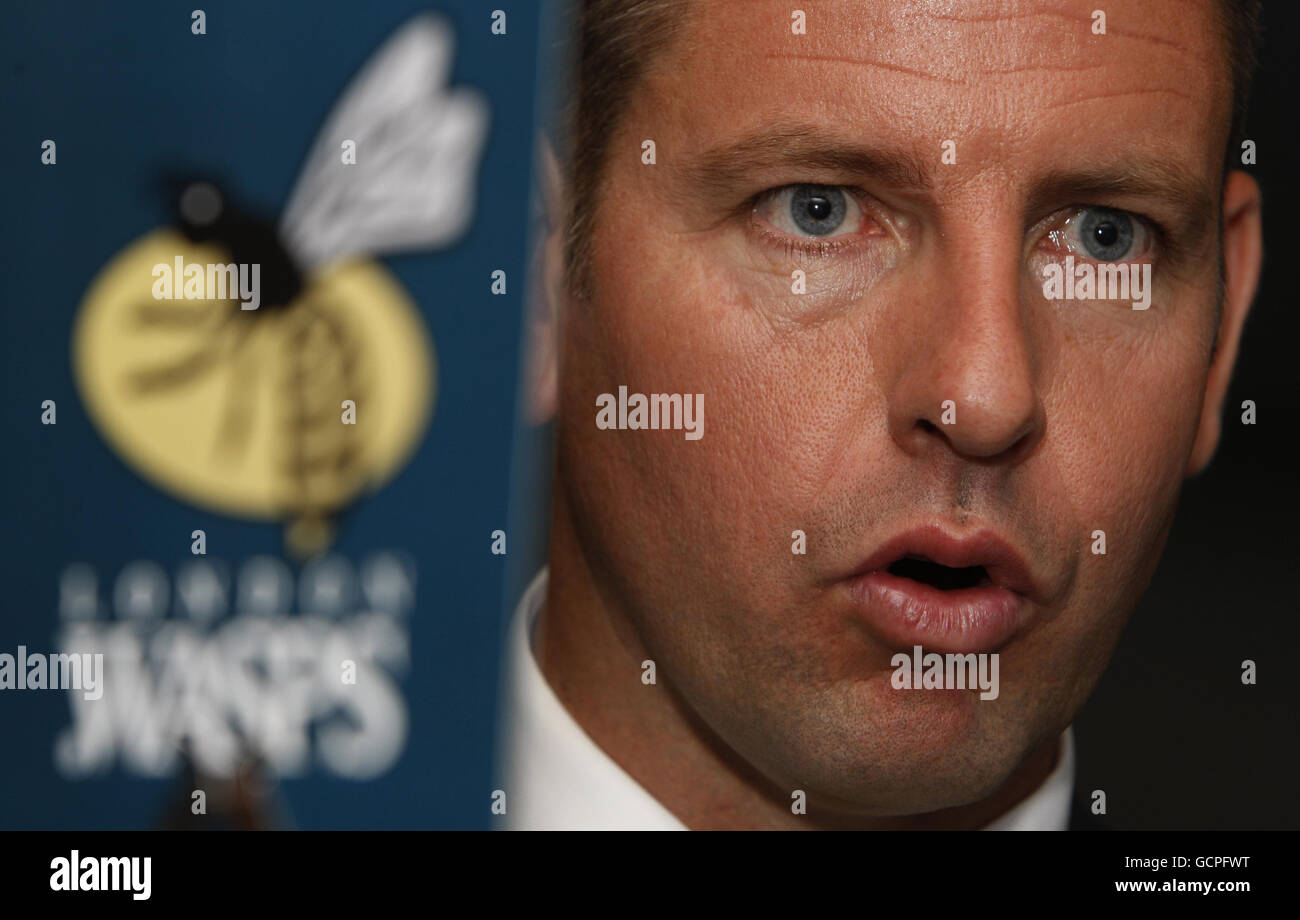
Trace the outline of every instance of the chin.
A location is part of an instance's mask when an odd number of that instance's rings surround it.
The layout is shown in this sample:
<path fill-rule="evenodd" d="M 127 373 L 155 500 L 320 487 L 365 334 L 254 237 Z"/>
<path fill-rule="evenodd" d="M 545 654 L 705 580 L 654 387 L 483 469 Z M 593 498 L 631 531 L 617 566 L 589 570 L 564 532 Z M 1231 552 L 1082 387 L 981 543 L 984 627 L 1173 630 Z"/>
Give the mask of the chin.
<path fill-rule="evenodd" d="M 806 699 L 800 715 L 787 712 L 783 729 L 759 728 L 753 733 L 768 740 L 761 749 L 745 753 L 782 790 L 805 789 L 811 808 L 864 817 L 888 817 L 923 813 L 970 804 L 992 795 L 1007 781 L 1031 751 L 1030 732 L 1005 722 L 1015 708 L 1008 704 L 995 711 L 996 702 L 981 702 L 975 693 L 952 691 L 901 693 L 891 688 L 887 675 L 856 683 L 836 700 L 822 694 Z M 1021 714 L 1016 724 L 1023 725 L 1029 714 Z M 772 744 L 772 738 L 784 738 L 783 743 Z"/>

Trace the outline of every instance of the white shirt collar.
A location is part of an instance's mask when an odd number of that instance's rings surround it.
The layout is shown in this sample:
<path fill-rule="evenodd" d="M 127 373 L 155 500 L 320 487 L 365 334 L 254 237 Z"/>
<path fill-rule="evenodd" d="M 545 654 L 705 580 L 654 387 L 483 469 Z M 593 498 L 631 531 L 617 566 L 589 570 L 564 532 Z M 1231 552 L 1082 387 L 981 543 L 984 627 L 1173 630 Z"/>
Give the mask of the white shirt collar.
<path fill-rule="evenodd" d="M 534 623 L 545 599 L 548 570 L 543 567 L 524 594 L 512 620 L 507 639 L 505 714 L 502 744 L 502 781 L 506 796 L 505 827 L 514 830 L 685 830 L 685 825 L 628 774 L 594 742 L 568 712 L 545 679 L 532 652 Z M 988 826 L 984 830 L 1066 830 L 1074 781 L 1074 746 L 1071 728 L 1063 733 L 1056 768 L 1036 791 Z"/>
<path fill-rule="evenodd" d="M 1064 831 L 1068 829 L 1075 774 L 1075 753 L 1072 725 L 1061 734 L 1057 761 L 1053 770 L 1037 789 L 1011 809 L 982 829 L 988 831 Z"/>

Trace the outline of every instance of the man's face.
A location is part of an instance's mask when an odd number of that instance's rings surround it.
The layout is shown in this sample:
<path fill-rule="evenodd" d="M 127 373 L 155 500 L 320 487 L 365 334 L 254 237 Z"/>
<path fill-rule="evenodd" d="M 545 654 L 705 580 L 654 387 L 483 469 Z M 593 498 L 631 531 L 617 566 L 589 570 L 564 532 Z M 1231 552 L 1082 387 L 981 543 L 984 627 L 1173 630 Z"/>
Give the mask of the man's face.
<path fill-rule="evenodd" d="M 805 789 L 813 802 L 863 814 L 906 814 L 965 804 L 993 793 L 1031 751 L 1067 726 L 1099 678 L 1125 620 L 1148 583 L 1169 527 L 1202 412 L 1218 288 L 1217 206 L 1229 108 L 1227 69 L 1210 6 L 1170 0 L 1108 3 L 1105 35 L 1093 34 L 1092 3 L 1060 3 L 1036 13 L 993 2 L 836 2 L 809 7 L 806 34 L 792 34 L 789 3 L 698 2 L 674 45 L 654 62 L 609 143 L 606 180 L 593 236 L 592 300 L 565 306 L 558 425 L 561 487 L 608 606 L 632 627 L 665 680 L 716 735 L 782 789 Z M 935 602 L 934 590 L 863 573 L 887 546 L 914 549 L 938 533 L 955 540 L 994 535 L 1025 561 L 1021 577 L 985 543 L 965 544 L 993 587 Z M 919 636 L 926 651 L 1000 652 L 1000 693 L 895 690 L 891 657 Z M 681 431 L 598 430 L 595 397 L 624 385 L 630 393 L 704 394 L 704 438 L 688 441 Z M 1151 264 L 1153 291 L 1145 311 L 1126 300 L 1047 300 L 1043 267 L 1079 263 Z M 655 141 L 656 163 L 642 163 L 643 140 Z M 806 555 L 792 552 L 794 530 L 806 533 Z M 988 613 L 1011 596 L 1010 615 Z"/>

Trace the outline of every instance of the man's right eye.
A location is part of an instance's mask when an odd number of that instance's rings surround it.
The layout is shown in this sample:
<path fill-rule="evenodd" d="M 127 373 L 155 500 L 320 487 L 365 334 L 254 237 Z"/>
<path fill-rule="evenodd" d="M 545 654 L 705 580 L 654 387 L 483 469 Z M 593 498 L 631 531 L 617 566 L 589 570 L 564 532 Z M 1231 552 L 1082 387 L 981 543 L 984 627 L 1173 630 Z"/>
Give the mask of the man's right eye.
<path fill-rule="evenodd" d="M 862 210 L 853 196 L 838 186 L 801 184 L 784 186 L 766 194 L 755 206 L 754 212 L 783 234 L 798 238 L 821 239 L 857 233 L 863 221 Z"/>

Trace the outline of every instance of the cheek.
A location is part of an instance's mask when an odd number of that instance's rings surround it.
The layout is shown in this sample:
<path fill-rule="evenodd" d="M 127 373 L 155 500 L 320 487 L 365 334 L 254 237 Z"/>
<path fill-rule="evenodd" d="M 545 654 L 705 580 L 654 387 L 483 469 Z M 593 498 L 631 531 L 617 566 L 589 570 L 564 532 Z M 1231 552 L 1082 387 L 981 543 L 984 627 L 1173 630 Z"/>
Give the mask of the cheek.
<path fill-rule="evenodd" d="M 574 395 L 593 405 L 595 392 L 612 392 L 621 383 L 631 392 L 702 394 L 704 407 L 704 435 L 699 441 L 686 441 L 680 432 L 625 432 L 617 437 L 647 455 L 645 474 L 677 470 L 683 486 L 711 494 L 740 495 L 766 478 L 767 471 L 778 467 L 797 475 L 799 464 L 786 453 L 791 436 L 814 396 L 810 378 L 791 349 L 785 348 L 762 312 L 754 309 L 749 297 L 690 237 L 644 227 L 624 227 L 611 223 L 602 228 L 609 239 L 621 233 L 628 243 L 614 252 L 609 245 L 599 246 L 593 274 L 601 279 L 587 316 L 581 319 L 579 362 L 599 368 L 600 380 L 587 373 L 584 386 L 599 389 Z M 636 462 L 629 450 L 626 461 Z"/>
<path fill-rule="evenodd" d="M 791 530 L 809 527 L 808 515 L 825 493 L 846 436 L 858 437 L 870 423 L 864 406 L 872 390 L 867 352 L 839 319 L 818 329 L 786 325 L 759 301 L 763 293 L 714 257 L 709 249 L 669 238 L 643 249 L 636 271 L 610 276 L 603 300 L 611 308 L 600 345 L 616 353 L 618 381 L 639 392 L 687 392 L 704 395 L 705 436 L 696 443 L 658 433 L 625 432 L 628 451 L 618 461 L 636 468 L 661 497 L 671 488 L 675 506 L 662 505 L 648 512 L 672 517 L 677 538 L 695 528 L 719 564 L 710 577 L 725 571 L 741 572 L 754 588 L 771 592 L 778 570 L 772 567 L 755 576 L 756 560 L 790 560 Z"/>
<path fill-rule="evenodd" d="M 1154 328 L 1141 342 L 1063 342 L 1047 397 L 1047 461 L 1059 470 L 1084 555 L 1080 564 L 1081 592 L 1088 596 L 1120 590 L 1131 594 L 1147 584 L 1172 520 L 1198 422 L 1206 371 L 1194 331 L 1170 323 Z M 1106 555 L 1093 555 L 1094 531 L 1105 532 Z"/>
<path fill-rule="evenodd" d="M 614 578 L 641 622 L 641 636 L 666 659 L 723 662 L 739 658 L 762 659 L 765 649 L 788 668 L 792 659 L 802 659 L 786 626 L 807 594 L 805 557 L 791 554 L 792 530 L 816 534 L 815 510 L 825 498 L 827 471 L 845 431 L 862 431 L 863 419 L 853 420 L 844 391 L 850 384 L 863 391 L 862 379 L 852 382 L 843 362 L 855 351 L 830 329 L 812 336 L 774 327 L 747 287 L 726 274 L 710 254 L 666 234 L 660 241 L 642 228 L 633 259 L 605 248 L 593 273 L 601 281 L 573 330 L 575 366 L 565 373 L 575 417 L 561 422 L 573 428 L 566 457 L 577 501 Z M 615 393 L 621 384 L 631 392 L 703 394 L 704 437 L 690 442 L 678 431 L 597 431 L 594 426 L 595 398 L 601 392 Z"/>

